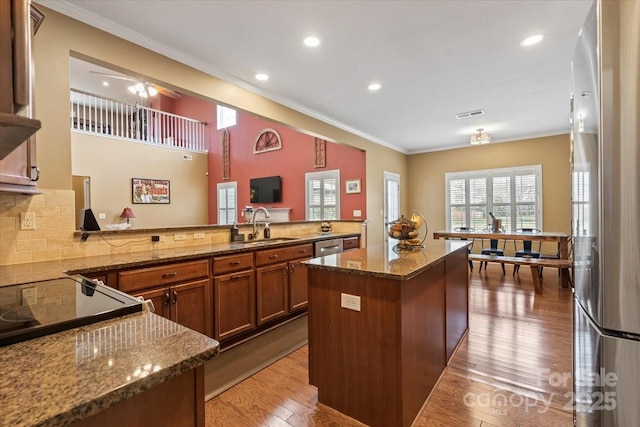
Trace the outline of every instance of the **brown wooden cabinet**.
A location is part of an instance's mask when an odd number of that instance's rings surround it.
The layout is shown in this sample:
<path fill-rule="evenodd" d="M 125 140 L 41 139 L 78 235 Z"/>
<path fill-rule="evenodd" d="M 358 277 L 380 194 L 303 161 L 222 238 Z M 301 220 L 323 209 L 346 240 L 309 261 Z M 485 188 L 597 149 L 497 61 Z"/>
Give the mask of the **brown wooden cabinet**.
<path fill-rule="evenodd" d="M 213 257 L 213 322 L 214 338 L 218 340 L 224 340 L 244 332 L 250 331 L 256 327 L 256 310 L 255 285 L 253 265 L 253 253 Z"/>
<path fill-rule="evenodd" d="M 256 288 L 257 322 L 260 325 L 285 316 L 294 310 L 300 309 L 306 306 L 306 270 L 298 265 L 300 260 L 312 258 L 313 248 L 311 244 L 256 251 Z"/>
<path fill-rule="evenodd" d="M 353 249 L 357 249 L 361 246 L 360 245 L 359 237 L 355 236 L 356 237 L 351 237 L 343 238 L 343 251 L 351 250 Z"/>
<path fill-rule="evenodd" d="M 135 296 L 152 300 L 157 314 L 172 320 L 180 324 L 209 336 L 212 336 L 211 319 L 211 289 L 209 277 L 209 259 L 204 259 L 186 262 L 173 263 L 152 267 L 118 272 L 118 279 L 119 289 Z"/>
<path fill-rule="evenodd" d="M 4 76 L 0 80 L 0 191 L 27 193 L 38 193 L 36 186 L 39 172 L 36 165 L 35 133 L 40 127 L 40 123 L 35 117 L 34 74 L 32 60 L 32 40 L 44 18 L 43 14 L 27 0 L 0 1 L 0 75 Z"/>

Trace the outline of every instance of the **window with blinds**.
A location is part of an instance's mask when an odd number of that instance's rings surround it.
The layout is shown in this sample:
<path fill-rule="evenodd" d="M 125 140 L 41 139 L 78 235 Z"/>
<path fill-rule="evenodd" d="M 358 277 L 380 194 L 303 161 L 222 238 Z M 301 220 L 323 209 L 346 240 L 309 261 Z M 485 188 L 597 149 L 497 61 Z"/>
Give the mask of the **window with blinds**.
<path fill-rule="evenodd" d="M 508 231 L 514 231 L 519 228 L 542 228 L 541 165 L 536 166 L 451 173 L 445 174 L 447 200 L 446 205 L 446 216 L 448 229 L 454 229 L 458 227 L 468 227 L 478 230 L 486 229 L 490 221 L 489 212 L 502 221 L 503 228 Z"/>
<path fill-rule="evenodd" d="M 306 191 L 305 195 L 306 205 L 306 220 L 335 220 L 339 219 L 339 185 L 340 181 L 339 170 L 308 173 L 305 174 L 305 183 Z"/>
<path fill-rule="evenodd" d="M 218 217 L 218 225 L 230 225 L 237 222 L 237 182 L 217 183 L 217 195 Z"/>
<path fill-rule="evenodd" d="M 590 192 L 590 172 L 584 166 L 574 165 L 574 170 L 572 173 L 572 217 L 575 234 L 591 234 L 591 219 L 589 214 Z"/>

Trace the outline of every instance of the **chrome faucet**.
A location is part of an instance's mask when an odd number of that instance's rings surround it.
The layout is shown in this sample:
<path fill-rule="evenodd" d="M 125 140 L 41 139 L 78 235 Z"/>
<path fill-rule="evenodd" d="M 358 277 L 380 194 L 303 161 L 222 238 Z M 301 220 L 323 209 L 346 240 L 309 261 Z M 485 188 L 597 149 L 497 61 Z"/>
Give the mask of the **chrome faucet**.
<path fill-rule="evenodd" d="M 257 214 L 260 211 L 264 212 L 265 218 L 270 218 L 270 215 L 268 211 L 265 207 L 257 207 L 259 208 L 255 209 L 253 214 L 252 221 L 252 233 L 249 237 L 249 240 L 257 240 L 259 236 L 258 229 L 257 231 L 257 226 L 258 224 L 256 220 Z"/>

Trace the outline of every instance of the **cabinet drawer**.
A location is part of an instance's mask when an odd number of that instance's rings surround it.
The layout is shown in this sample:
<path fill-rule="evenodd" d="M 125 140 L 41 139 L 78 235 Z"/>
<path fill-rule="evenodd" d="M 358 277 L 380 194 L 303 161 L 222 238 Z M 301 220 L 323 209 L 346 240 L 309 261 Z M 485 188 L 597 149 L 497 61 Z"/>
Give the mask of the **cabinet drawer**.
<path fill-rule="evenodd" d="M 119 290 L 127 292 L 159 286 L 171 284 L 209 276 L 209 261 L 205 259 L 196 261 L 177 263 L 159 266 L 119 272 L 118 278 Z"/>
<path fill-rule="evenodd" d="M 256 266 L 260 266 L 302 258 L 307 258 L 313 256 L 313 244 L 307 244 L 303 245 L 288 247 L 256 251 Z"/>
<path fill-rule="evenodd" d="M 343 250 L 355 249 L 359 248 L 359 238 L 357 237 L 351 237 L 347 238 L 343 238 Z"/>
<path fill-rule="evenodd" d="M 216 257 L 213 258 L 213 274 L 218 275 L 253 268 L 253 253 L 247 253 L 245 254 L 239 254 L 226 256 Z"/>

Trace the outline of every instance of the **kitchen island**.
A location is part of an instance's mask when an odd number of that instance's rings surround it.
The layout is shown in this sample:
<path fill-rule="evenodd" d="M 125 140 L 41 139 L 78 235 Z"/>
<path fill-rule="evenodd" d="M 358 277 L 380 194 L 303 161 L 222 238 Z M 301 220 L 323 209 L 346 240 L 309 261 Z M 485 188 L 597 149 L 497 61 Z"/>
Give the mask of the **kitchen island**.
<path fill-rule="evenodd" d="M 467 241 L 434 241 L 428 240 L 425 248 L 412 251 L 394 251 L 392 246 L 381 245 L 305 261 L 309 275 L 309 369 L 310 383 L 318 388 L 318 401 L 371 426 L 409 426 L 416 418 L 458 344 L 468 329 L 468 296 Z"/>
<path fill-rule="evenodd" d="M 204 426 L 204 399 L 203 364 L 219 352 L 219 344 L 214 340 L 150 312 L 141 312 L 37 338 L 0 348 L 0 427 L 7 427 L 72 425 L 77 426 Z"/>

